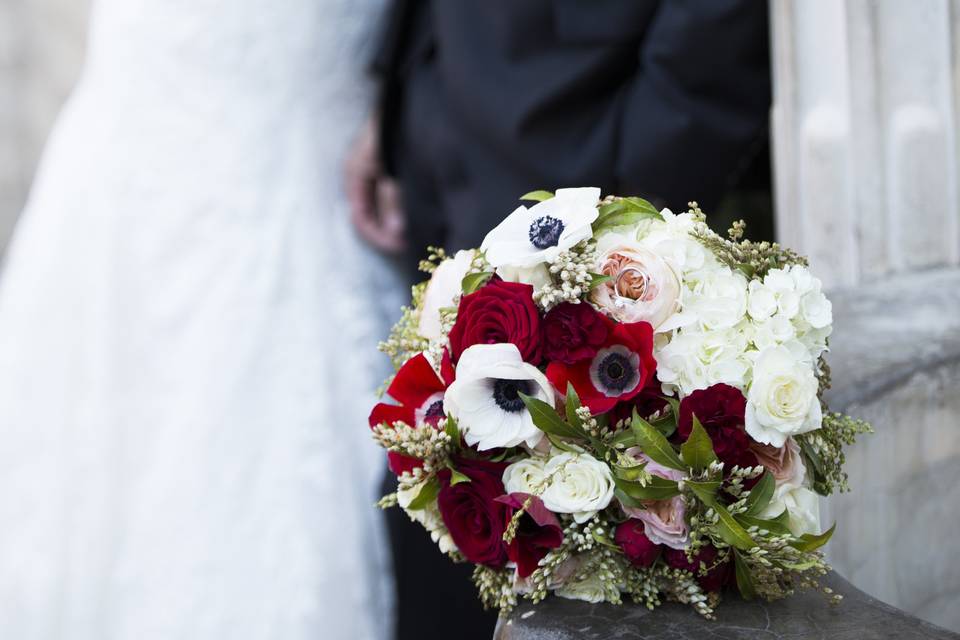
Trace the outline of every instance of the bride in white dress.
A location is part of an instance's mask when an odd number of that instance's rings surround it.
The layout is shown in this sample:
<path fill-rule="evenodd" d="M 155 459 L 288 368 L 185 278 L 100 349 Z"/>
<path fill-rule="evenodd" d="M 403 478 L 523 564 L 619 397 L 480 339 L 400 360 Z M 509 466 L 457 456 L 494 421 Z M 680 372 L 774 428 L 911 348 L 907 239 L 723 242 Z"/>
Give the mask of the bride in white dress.
<path fill-rule="evenodd" d="M 366 412 L 382 372 L 373 345 L 382 335 L 383 310 L 392 306 L 390 272 L 351 235 L 340 185 L 340 161 L 370 104 L 362 69 L 381 7 L 378 0 L 100 0 L 94 3 L 88 59 L 81 81 L 55 128 L 7 260 L 0 290 L 0 637 L 20 640 L 205 639 L 382 639 L 387 631 L 382 534 L 372 488 L 383 466 L 366 434 Z"/>

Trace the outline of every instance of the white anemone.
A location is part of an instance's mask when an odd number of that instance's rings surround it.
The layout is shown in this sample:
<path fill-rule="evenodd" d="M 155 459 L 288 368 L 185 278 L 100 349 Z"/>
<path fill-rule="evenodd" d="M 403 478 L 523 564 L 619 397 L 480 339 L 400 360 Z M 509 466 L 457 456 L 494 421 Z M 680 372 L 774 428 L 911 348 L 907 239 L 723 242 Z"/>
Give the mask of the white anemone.
<path fill-rule="evenodd" d="M 519 395 L 523 393 L 553 405 L 555 399 L 553 390 L 545 375 L 536 367 L 524 361 L 516 345 L 508 344 L 480 344 L 471 346 L 462 353 L 456 367 L 456 379 L 447 389 L 444 398 L 444 409 L 456 419 L 467 443 L 481 450 L 515 446 L 524 443 L 534 448 L 544 435 L 534 424 Z"/>
<path fill-rule="evenodd" d="M 568 188 L 557 190 L 554 197 L 539 203 L 530 208 L 521 205 L 488 234 L 481 245 L 481 250 L 486 251 L 486 258 L 493 267 L 509 266 L 527 268 L 554 260 L 559 253 L 592 236 L 592 224 L 598 217 L 597 207 L 601 193 L 599 188 Z"/>

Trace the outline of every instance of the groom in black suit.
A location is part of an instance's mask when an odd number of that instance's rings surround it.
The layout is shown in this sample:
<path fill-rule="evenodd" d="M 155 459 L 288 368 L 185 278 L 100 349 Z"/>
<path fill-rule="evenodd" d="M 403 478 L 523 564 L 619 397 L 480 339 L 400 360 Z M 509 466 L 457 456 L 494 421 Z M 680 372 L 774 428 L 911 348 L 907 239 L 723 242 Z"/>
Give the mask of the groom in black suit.
<path fill-rule="evenodd" d="M 770 93 L 767 1 L 756 0 L 395 0 L 375 65 L 382 84 L 379 136 L 372 134 L 355 151 L 348 182 L 357 230 L 375 245 L 393 252 L 407 246 L 413 265 L 428 244 L 454 249 L 478 246 L 486 233 L 517 205 L 517 196 L 533 189 L 594 185 L 606 193 L 638 195 L 681 210 L 693 198 L 707 209 L 717 204 L 752 166 L 765 166 Z M 396 508 L 389 514 L 398 585 L 398 639 L 490 639 L 496 616 L 481 612 L 465 565 L 453 566 L 436 548 L 422 529 Z M 388 199 L 390 178 L 398 179 L 402 195 L 399 206 Z"/>

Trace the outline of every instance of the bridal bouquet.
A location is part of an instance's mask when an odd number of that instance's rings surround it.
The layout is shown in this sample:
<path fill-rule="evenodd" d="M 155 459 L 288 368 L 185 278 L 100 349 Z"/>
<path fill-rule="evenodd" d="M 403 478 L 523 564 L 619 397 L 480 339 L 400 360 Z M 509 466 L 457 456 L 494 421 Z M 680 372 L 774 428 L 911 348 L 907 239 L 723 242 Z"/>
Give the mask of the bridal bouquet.
<path fill-rule="evenodd" d="M 832 535 L 818 521 L 818 496 L 847 488 L 842 447 L 870 428 L 865 423 L 828 411 L 822 398 L 830 377 L 823 358 L 831 330 L 831 305 L 803 258 L 777 245 L 743 240 L 743 223 L 736 223 L 725 239 L 709 229 L 697 204 L 679 216 L 639 198 L 600 197 L 599 188 L 577 188 L 526 194 L 533 207 L 520 206 L 488 234 L 481 247 L 448 256 L 436 249 L 421 267 L 432 277 L 413 289 L 413 302 L 382 347 L 398 369 L 387 390 L 390 400 L 375 406 L 368 422 L 399 480 L 398 490 L 381 501 L 382 507 L 398 505 L 453 559 L 476 564 L 474 576 L 484 603 L 507 611 L 523 595 L 537 602 L 551 592 L 566 598 L 619 603 L 624 594 L 652 608 L 666 598 L 684 602 L 710 617 L 724 587 L 735 589 L 744 597 L 778 598 L 804 587 L 815 587 L 828 568 L 818 550 Z"/>

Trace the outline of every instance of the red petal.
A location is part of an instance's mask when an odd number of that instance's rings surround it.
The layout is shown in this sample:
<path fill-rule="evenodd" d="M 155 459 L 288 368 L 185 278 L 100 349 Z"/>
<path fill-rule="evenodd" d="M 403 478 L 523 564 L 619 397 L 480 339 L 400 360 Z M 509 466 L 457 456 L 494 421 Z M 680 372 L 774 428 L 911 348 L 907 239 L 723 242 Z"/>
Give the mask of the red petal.
<path fill-rule="evenodd" d="M 441 360 L 441 375 L 442 381 L 445 386 L 449 386 L 455 379 L 455 369 L 454 369 L 450 353 L 448 349 L 444 349 Z"/>
<path fill-rule="evenodd" d="M 391 425 L 396 422 L 403 422 L 414 427 L 415 413 L 413 408 L 383 403 L 379 403 L 374 407 L 369 416 L 368 421 L 371 428 L 381 424 L 387 423 Z"/>
<path fill-rule="evenodd" d="M 541 498 L 524 493 L 516 492 L 495 498 L 495 501 L 519 510 L 529 497 L 530 503 L 525 511 L 534 521 L 540 527 L 551 526 L 560 527 L 560 522 L 556 515 L 544 506 Z"/>
<path fill-rule="evenodd" d="M 593 415 L 599 415 L 612 409 L 621 398 L 610 398 L 595 388 L 590 378 L 589 371 L 592 360 L 584 360 L 571 365 L 567 365 L 557 362 L 549 363 L 546 374 L 551 382 L 561 393 L 565 394 L 568 383 L 572 384 L 580 399 L 582 405 L 587 406 Z"/>
<path fill-rule="evenodd" d="M 399 476 L 405 471 L 412 472 L 414 469 L 422 467 L 423 461 L 415 458 L 394 452 L 388 452 L 388 467 L 393 473 Z"/>
<path fill-rule="evenodd" d="M 444 391 L 445 387 L 428 360 L 423 354 L 419 354 L 409 360 L 402 366 L 388 389 L 387 393 L 400 403 L 414 409 L 418 408 L 434 393 Z"/>

